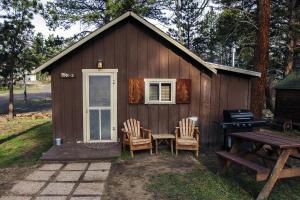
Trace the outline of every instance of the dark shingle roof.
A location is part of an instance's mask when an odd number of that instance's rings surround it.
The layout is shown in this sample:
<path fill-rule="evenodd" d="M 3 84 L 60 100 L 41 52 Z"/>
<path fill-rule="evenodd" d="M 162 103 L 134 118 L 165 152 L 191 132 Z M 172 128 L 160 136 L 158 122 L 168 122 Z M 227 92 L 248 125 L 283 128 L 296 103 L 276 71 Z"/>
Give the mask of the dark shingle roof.
<path fill-rule="evenodd" d="M 278 82 L 278 84 L 274 87 L 277 89 L 289 89 L 300 90 L 300 70 L 298 70 L 293 72 L 282 80 Z"/>

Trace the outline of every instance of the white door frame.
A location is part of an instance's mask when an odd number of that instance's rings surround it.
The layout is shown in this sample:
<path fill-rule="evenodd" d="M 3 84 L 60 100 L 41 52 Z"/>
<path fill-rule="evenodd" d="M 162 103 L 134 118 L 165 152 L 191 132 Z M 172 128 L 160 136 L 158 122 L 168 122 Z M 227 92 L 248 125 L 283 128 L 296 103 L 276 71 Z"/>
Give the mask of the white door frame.
<path fill-rule="evenodd" d="M 82 69 L 83 97 L 83 142 L 89 143 L 102 142 L 117 142 L 117 75 L 118 69 Z M 111 140 L 90 140 L 89 115 L 89 110 L 88 106 L 89 98 L 89 86 L 88 81 L 89 81 L 88 77 L 91 75 L 109 75 L 113 78 L 111 80 L 112 82 L 111 87 L 112 85 L 111 92 Z"/>

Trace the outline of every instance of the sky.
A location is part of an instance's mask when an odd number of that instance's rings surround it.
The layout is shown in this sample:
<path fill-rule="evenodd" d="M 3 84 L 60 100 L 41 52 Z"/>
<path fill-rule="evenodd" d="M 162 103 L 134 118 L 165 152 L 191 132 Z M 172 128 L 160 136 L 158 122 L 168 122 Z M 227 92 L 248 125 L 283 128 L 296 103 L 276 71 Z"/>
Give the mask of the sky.
<path fill-rule="evenodd" d="M 66 30 L 59 28 L 61 29 L 57 29 L 54 31 L 49 29 L 49 27 L 47 27 L 46 22 L 40 14 L 36 15 L 35 15 L 32 22 L 35 27 L 35 32 L 41 32 L 43 35 L 48 36 L 51 34 L 56 35 L 54 36 L 58 35 L 64 37 L 70 37 L 77 33 L 81 33 L 81 29 L 80 24 L 77 24 L 71 27 L 70 29 Z M 54 0 L 41 0 L 41 3 L 46 4 L 46 2 L 52 1 Z"/>

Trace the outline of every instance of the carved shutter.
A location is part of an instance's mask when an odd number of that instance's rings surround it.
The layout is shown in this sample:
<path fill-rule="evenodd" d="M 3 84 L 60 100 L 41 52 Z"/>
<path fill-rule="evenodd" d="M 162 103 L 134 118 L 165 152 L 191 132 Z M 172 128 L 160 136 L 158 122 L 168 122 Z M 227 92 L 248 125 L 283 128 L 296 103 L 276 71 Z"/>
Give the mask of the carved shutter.
<path fill-rule="evenodd" d="M 176 103 L 179 104 L 189 104 L 191 100 L 191 79 L 177 79 L 176 82 Z"/>
<path fill-rule="evenodd" d="M 142 78 L 130 78 L 128 82 L 128 100 L 129 104 L 143 104 L 144 102 L 144 79 Z"/>

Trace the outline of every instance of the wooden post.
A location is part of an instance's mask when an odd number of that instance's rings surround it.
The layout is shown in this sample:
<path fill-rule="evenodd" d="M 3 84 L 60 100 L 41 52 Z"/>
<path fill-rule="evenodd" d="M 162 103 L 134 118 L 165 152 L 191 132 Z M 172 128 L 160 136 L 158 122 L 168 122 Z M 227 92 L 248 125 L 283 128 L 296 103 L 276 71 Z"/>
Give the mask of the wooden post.
<path fill-rule="evenodd" d="M 155 144 L 156 150 L 156 154 L 158 154 L 158 139 L 156 137 Z"/>
<path fill-rule="evenodd" d="M 240 140 L 236 138 L 236 140 L 230 151 L 230 153 L 234 154 L 238 152 L 240 147 Z M 229 167 L 231 163 L 231 161 L 227 160 L 226 160 L 224 164 L 224 166 L 221 172 L 221 173 L 225 173 Z"/>
<path fill-rule="evenodd" d="M 282 170 L 285 165 L 286 162 L 289 157 L 291 150 L 289 149 L 285 150 L 283 150 L 278 159 L 269 177 L 267 182 L 259 194 L 257 198 L 257 200 L 262 200 L 268 198 L 269 195 L 276 182 L 279 177 Z"/>
<path fill-rule="evenodd" d="M 170 143 L 171 149 L 171 153 L 173 157 L 173 139 L 170 139 L 170 141 L 171 145 Z"/>

